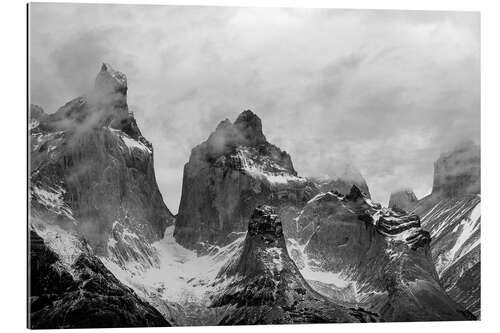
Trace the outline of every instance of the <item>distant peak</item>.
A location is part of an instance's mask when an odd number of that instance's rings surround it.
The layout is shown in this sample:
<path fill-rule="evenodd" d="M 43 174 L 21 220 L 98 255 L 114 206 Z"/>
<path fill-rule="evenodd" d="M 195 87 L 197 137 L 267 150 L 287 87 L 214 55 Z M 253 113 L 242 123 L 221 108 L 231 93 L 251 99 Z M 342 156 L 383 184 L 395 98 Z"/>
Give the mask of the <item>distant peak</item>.
<path fill-rule="evenodd" d="M 246 139 L 252 142 L 258 143 L 265 142 L 266 139 L 262 131 L 262 123 L 260 118 L 254 113 L 250 110 L 245 110 L 238 116 L 234 123 L 234 125 L 239 131 L 243 136 Z"/>
<path fill-rule="evenodd" d="M 241 112 L 239 116 L 237 118 L 235 122 L 235 124 L 242 123 L 257 123 L 261 124 L 261 120 L 255 113 L 250 110 L 246 110 L 242 112 Z"/>
<path fill-rule="evenodd" d="M 349 193 L 346 197 L 347 200 L 351 200 L 354 201 L 361 198 L 365 198 L 366 197 L 364 193 L 362 192 L 358 186 L 354 185 L 353 184 Z"/>
<path fill-rule="evenodd" d="M 100 71 L 97 76 L 95 82 L 95 88 L 103 92 L 108 93 L 120 93 L 126 96 L 127 88 L 127 78 L 125 74 L 112 68 L 112 66 L 107 63 L 102 63 Z"/>
<path fill-rule="evenodd" d="M 251 111 L 247 109 L 238 116 L 234 123 L 226 118 L 218 124 L 215 131 L 211 134 L 206 142 L 208 149 L 207 151 L 209 155 L 216 156 L 226 152 L 233 147 L 242 145 L 247 146 L 253 146 L 262 144 L 267 142 L 262 130 L 262 126 L 260 118 Z"/>
<path fill-rule="evenodd" d="M 408 188 L 403 188 L 396 191 L 391 192 L 389 203 L 388 207 L 392 209 L 401 210 L 407 212 L 411 211 L 418 201 L 418 200 L 412 189 Z"/>
<path fill-rule="evenodd" d="M 227 118 L 225 119 L 218 124 L 216 128 L 216 131 L 225 129 L 226 128 L 232 125 L 231 121 Z"/>
<path fill-rule="evenodd" d="M 434 175 L 433 188 L 432 192 L 435 194 L 440 193 L 446 196 L 454 196 L 466 194 L 473 194 L 480 193 L 481 184 L 480 183 L 480 165 L 481 161 L 480 146 L 470 140 L 462 143 L 455 147 L 451 150 L 441 155 L 434 165 Z"/>

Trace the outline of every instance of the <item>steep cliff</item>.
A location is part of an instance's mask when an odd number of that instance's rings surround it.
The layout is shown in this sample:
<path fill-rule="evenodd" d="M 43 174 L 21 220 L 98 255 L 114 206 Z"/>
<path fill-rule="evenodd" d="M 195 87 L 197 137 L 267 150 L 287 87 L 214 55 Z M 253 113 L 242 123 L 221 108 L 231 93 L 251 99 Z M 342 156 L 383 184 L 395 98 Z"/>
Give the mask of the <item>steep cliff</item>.
<path fill-rule="evenodd" d="M 74 99 L 52 114 L 46 114 L 37 106 L 31 106 L 31 150 L 30 157 L 32 213 L 39 218 L 54 221 L 65 227 L 70 227 L 79 231 L 99 254 L 107 254 L 107 243 L 115 225 L 121 224 L 143 236 L 149 242 L 162 239 L 165 228 L 173 222 L 173 216 L 165 205 L 156 183 L 153 161 L 153 147 L 142 135 L 133 116 L 128 110 L 126 101 L 127 83 L 125 75 L 112 69 L 104 63 L 97 77 L 94 89 L 88 95 Z M 47 212 L 53 215 L 48 217 Z"/>
<path fill-rule="evenodd" d="M 298 177 L 288 153 L 269 143 L 262 132 L 261 119 L 251 111 L 243 111 L 232 124 L 228 119 L 221 122 L 207 140 L 193 149 L 189 161 L 184 168 L 182 193 L 178 216 L 176 220 L 174 236 L 178 242 L 184 246 L 192 248 L 198 246 L 200 242 L 215 244 L 226 244 L 231 242 L 231 233 L 245 231 L 247 221 L 256 206 L 263 203 L 281 206 L 290 203 L 299 204 L 307 201 L 317 190 L 314 184 L 302 177 Z"/>
<path fill-rule="evenodd" d="M 173 216 L 164 204 L 155 180 L 152 145 L 143 137 L 127 104 L 127 81 L 125 75 L 103 64 L 91 92 L 66 104 L 53 114 L 48 114 L 33 104 L 30 109 L 30 228 L 37 232 L 32 234 L 30 261 L 30 279 L 32 286 L 28 295 L 31 306 L 31 326 L 39 328 L 69 327 L 169 326 L 162 315 L 123 284 L 108 268 L 117 265 L 126 269 L 133 268 L 130 273 L 157 266 L 159 258 L 152 244 L 163 238 L 166 227 L 173 223 Z"/>

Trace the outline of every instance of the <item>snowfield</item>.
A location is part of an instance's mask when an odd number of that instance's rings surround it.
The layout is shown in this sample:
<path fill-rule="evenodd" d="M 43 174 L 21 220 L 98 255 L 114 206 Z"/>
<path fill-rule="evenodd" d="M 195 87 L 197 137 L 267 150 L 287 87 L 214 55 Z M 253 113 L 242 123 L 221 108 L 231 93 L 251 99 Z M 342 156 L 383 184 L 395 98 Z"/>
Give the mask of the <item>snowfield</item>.
<path fill-rule="evenodd" d="M 110 258 L 101 258 L 106 267 L 122 281 L 135 290 L 140 295 L 146 298 L 153 294 L 158 295 L 163 299 L 181 304 L 186 304 L 194 302 L 201 304 L 208 304 L 210 295 L 215 292 L 224 285 L 226 285 L 231 281 L 218 281 L 217 274 L 226 263 L 239 249 L 244 239 L 244 235 L 225 247 L 213 247 L 207 255 L 198 256 L 195 251 L 184 248 L 176 242 L 173 236 L 174 226 L 170 226 L 166 229 L 164 238 L 160 241 L 153 244 L 153 248 L 159 260 L 158 264 L 145 271 L 134 269 L 134 265 L 126 265 L 129 267 L 122 267 Z"/>
<path fill-rule="evenodd" d="M 436 203 L 422 219 L 422 224 L 427 228 L 431 230 L 431 238 L 443 244 L 439 251 L 435 251 L 436 270 L 440 275 L 466 255 L 480 245 L 480 229 L 481 211 L 480 198 L 478 195 L 477 198 L 460 200 L 454 202 L 443 200 Z M 432 226 L 426 225 L 433 222 Z"/>

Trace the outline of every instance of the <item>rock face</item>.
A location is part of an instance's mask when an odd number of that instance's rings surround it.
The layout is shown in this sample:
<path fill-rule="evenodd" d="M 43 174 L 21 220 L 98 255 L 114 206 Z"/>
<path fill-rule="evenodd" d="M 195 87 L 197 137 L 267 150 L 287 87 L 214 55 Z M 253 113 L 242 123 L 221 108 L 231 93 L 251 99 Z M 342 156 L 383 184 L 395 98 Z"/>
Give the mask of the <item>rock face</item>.
<path fill-rule="evenodd" d="M 165 205 L 157 186 L 153 166 L 153 147 L 142 135 L 127 105 L 127 81 L 125 75 L 104 64 L 97 76 L 94 89 L 87 95 L 74 99 L 52 114 L 46 114 L 40 107 L 32 105 L 30 112 L 30 188 L 31 192 L 30 213 L 30 227 L 38 233 L 33 235 L 30 267 L 32 288 L 29 295 L 31 307 L 31 324 L 32 328 L 80 327 L 165 326 L 169 325 L 162 315 L 119 281 L 102 263 L 106 262 L 111 267 L 142 269 L 157 267 L 159 260 L 152 243 L 163 238 L 165 228 L 173 223 L 173 216 Z"/>
<path fill-rule="evenodd" d="M 129 113 L 126 101 L 127 83 L 125 75 L 114 70 L 108 65 L 104 64 L 96 79 L 95 89 L 88 95 L 76 98 L 59 109 L 56 113 L 47 115 L 37 106 L 31 106 L 31 175 L 32 207 L 35 215 L 44 215 L 46 210 L 58 216 L 46 217 L 77 229 L 90 243 L 99 254 L 106 254 L 108 239 L 117 223 L 139 233 L 149 241 L 162 239 L 165 228 L 173 222 L 173 216 L 165 205 L 157 186 L 153 166 L 153 147 L 142 135 L 132 114 Z"/>
<path fill-rule="evenodd" d="M 262 131 L 261 119 L 250 111 L 245 111 L 232 123 L 228 120 L 222 121 L 206 141 L 194 148 L 185 167 L 181 202 L 174 230 L 173 217 L 163 202 L 155 180 L 152 145 L 143 137 L 127 104 L 127 78 L 104 63 L 96 79 L 94 88 L 89 94 L 72 100 L 53 114 L 46 114 L 40 107 L 32 106 L 30 112 L 31 168 L 29 325 L 33 328 L 68 328 L 181 325 L 361 322 L 374 321 L 466 320 L 475 318 L 467 309 L 479 315 L 479 152 L 467 144 L 437 161 L 433 194 L 417 202 L 410 192 L 394 193 L 389 209 L 370 201 L 368 187 L 360 174 L 351 168 L 338 177 L 320 181 L 299 177 L 288 154 L 268 142 Z M 430 234 L 422 228 L 419 217 L 408 212 L 411 208 L 419 214 Z"/>
<path fill-rule="evenodd" d="M 34 329 L 117 327 L 171 326 L 154 307 L 144 302 L 130 289 L 117 280 L 105 267 L 99 259 L 92 254 L 85 244 L 79 243 L 81 252 L 75 255 L 73 259 L 67 257 L 63 259 L 49 247 L 35 231 L 30 230 L 30 272 L 31 276 L 29 288 L 29 328 Z"/>
<path fill-rule="evenodd" d="M 410 212 L 415 206 L 418 201 L 417 197 L 411 189 L 405 189 L 390 193 L 389 208 L 406 212 Z"/>
<path fill-rule="evenodd" d="M 248 225 L 248 231 L 242 251 L 236 254 L 221 271 L 218 275 L 233 281 L 211 305 L 215 307 L 229 306 L 220 322 L 220 325 L 276 324 L 351 322 L 369 319 L 373 320 L 377 318 L 361 310 L 348 309 L 328 301 L 309 286 L 288 254 L 280 220 L 274 209 L 268 206 L 260 206 L 253 212 Z"/>
<path fill-rule="evenodd" d="M 279 205 L 289 202 L 298 203 L 307 201 L 317 190 L 313 184 L 305 179 L 297 176 L 289 155 L 267 141 L 263 133 L 260 118 L 250 111 L 243 111 L 233 124 L 227 119 L 220 123 L 207 140 L 193 149 L 189 161 L 185 166 L 181 199 L 174 236 L 179 243 L 190 248 L 196 247 L 198 243 L 226 244 L 232 239 L 230 235 L 234 232 L 245 231 L 247 221 L 256 206 L 263 203 Z"/>
<path fill-rule="evenodd" d="M 347 306 L 359 306 L 371 312 L 379 315 L 382 320 L 389 321 L 467 320 L 475 317 L 451 300 L 440 285 L 430 254 L 429 244 L 430 240 L 429 233 L 422 229 L 418 216 L 394 211 L 373 203 L 354 185 L 348 195 L 328 192 L 319 194 L 308 202 L 297 219 L 297 227 L 303 229 L 302 236 L 296 249 L 302 249 L 304 257 L 300 258 L 300 251 L 296 252 L 296 260 L 306 267 L 305 272 L 313 271 L 305 276 L 318 291 Z M 318 276 L 318 272 L 330 275 L 329 281 L 324 281 Z"/>
<path fill-rule="evenodd" d="M 480 150 L 478 146 L 469 143 L 459 147 L 448 153 L 442 155 L 435 164 L 434 179 L 434 186 L 431 194 L 420 200 L 413 211 L 421 217 L 423 226 L 430 231 L 433 240 L 431 244 L 432 256 L 442 284 L 452 298 L 480 318 L 480 223 L 481 219 L 480 204 Z"/>

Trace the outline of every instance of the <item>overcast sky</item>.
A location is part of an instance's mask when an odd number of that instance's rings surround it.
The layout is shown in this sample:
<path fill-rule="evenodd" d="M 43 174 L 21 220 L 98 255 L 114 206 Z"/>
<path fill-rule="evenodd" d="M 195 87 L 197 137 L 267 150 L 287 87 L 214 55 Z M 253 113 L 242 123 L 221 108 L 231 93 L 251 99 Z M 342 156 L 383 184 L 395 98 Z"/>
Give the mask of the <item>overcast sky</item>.
<path fill-rule="evenodd" d="M 303 176 L 334 176 L 339 165 L 347 161 L 357 166 L 366 179 L 375 200 L 386 204 L 391 190 L 411 186 L 419 197 L 428 193 L 432 185 L 433 163 L 440 153 L 467 139 L 480 142 L 480 19 L 478 13 L 454 12 L 412 12 L 408 11 L 296 9 L 99 5 L 31 4 L 31 50 L 31 101 L 51 113 L 68 101 L 89 91 L 102 62 L 107 62 L 127 75 L 129 88 L 128 102 L 145 137 L 154 144 L 156 176 L 164 199 L 171 210 L 177 212 L 181 191 L 183 166 L 187 161 L 192 147 L 206 139 L 220 121 L 228 117 L 233 121 L 242 110 L 251 109 L 261 117 L 265 134 L 269 141 L 290 153 L 296 170 Z"/>

